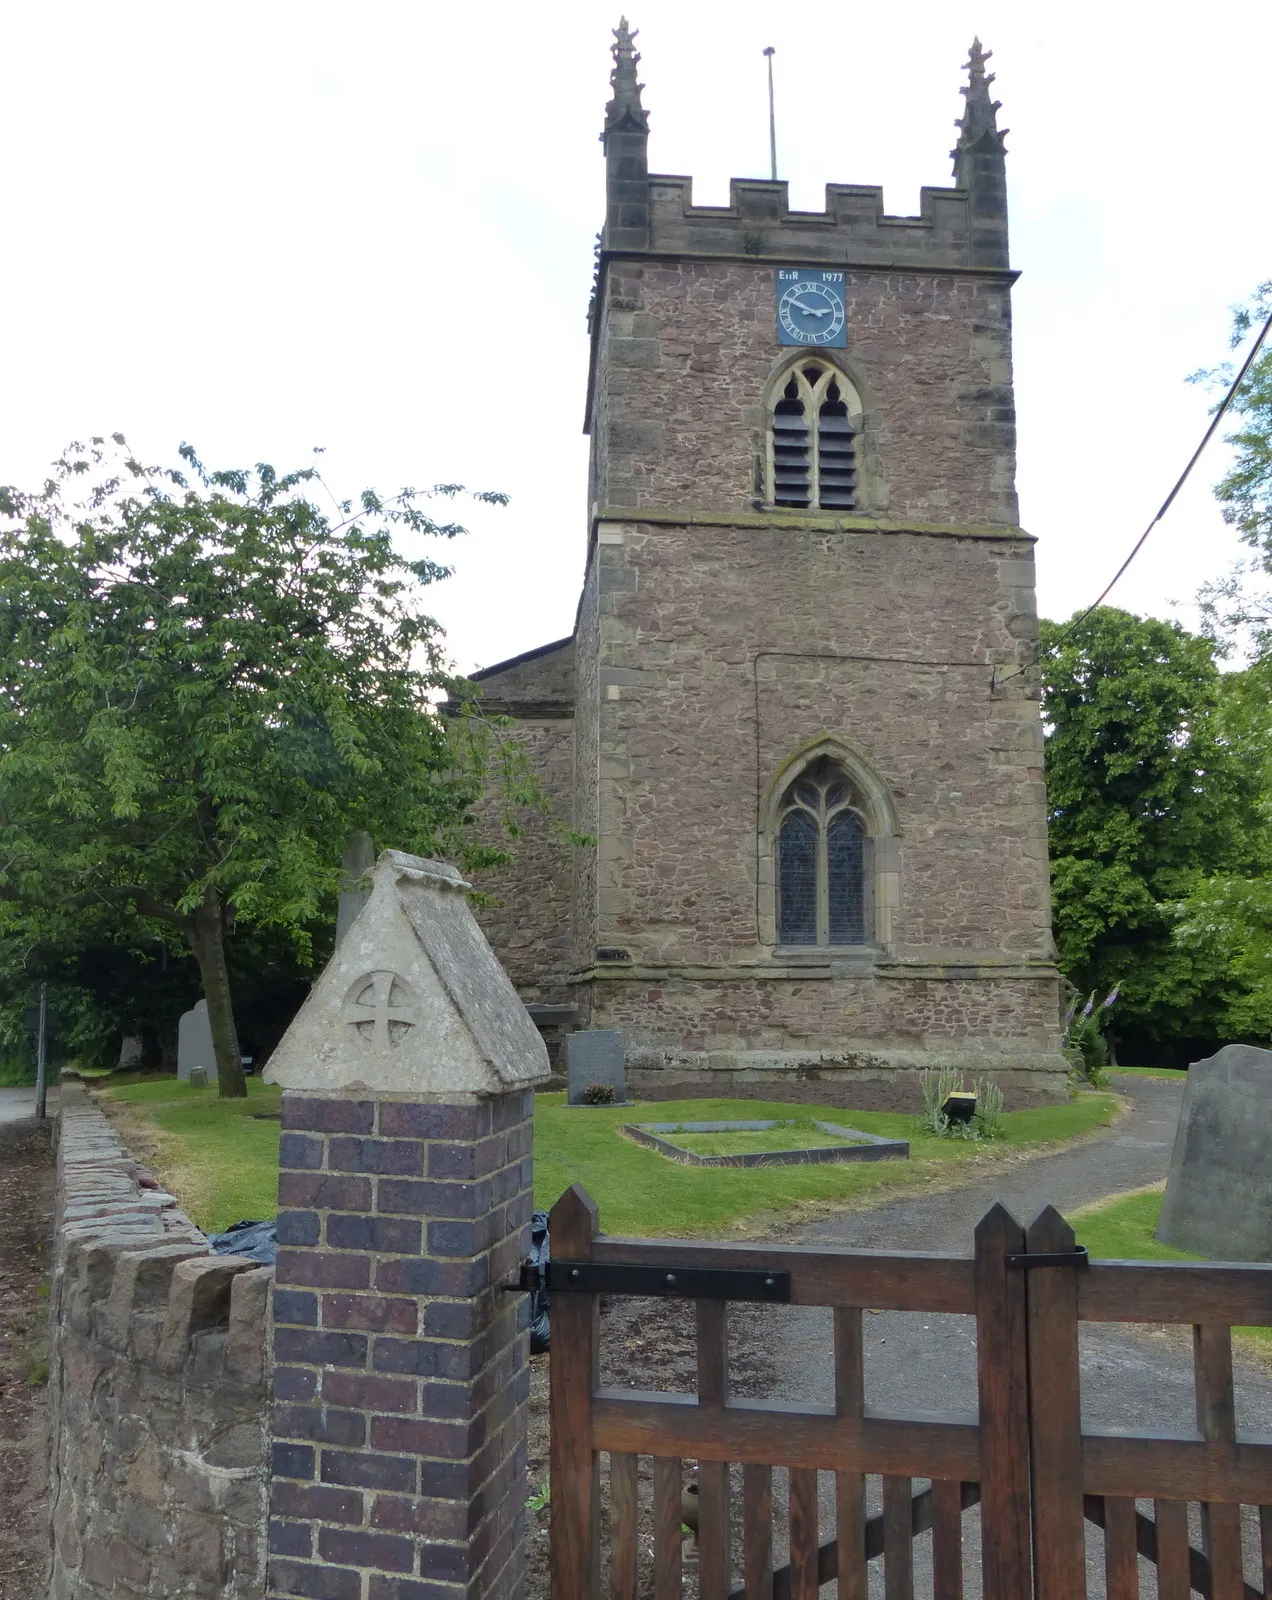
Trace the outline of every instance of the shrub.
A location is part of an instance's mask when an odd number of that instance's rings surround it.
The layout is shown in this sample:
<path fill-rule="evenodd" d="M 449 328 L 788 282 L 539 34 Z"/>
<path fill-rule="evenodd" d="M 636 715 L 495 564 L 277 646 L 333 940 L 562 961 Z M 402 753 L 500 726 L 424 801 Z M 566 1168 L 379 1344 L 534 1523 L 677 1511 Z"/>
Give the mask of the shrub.
<path fill-rule="evenodd" d="M 613 1086 L 597 1083 L 591 1083 L 584 1089 L 584 1102 L 589 1105 L 608 1105 L 613 1103 L 615 1092 Z"/>
<path fill-rule="evenodd" d="M 958 1068 L 944 1068 L 937 1071 L 931 1068 L 920 1075 L 925 1108 L 920 1123 L 923 1130 L 939 1138 L 992 1141 L 1004 1136 L 1004 1099 L 1001 1089 L 987 1079 L 975 1080 L 970 1091 L 977 1096 L 977 1109 L 971 1120 L 966 1122 L 950 1122 L 941 1109 L 951 1093 L 968 1091 Z"/>

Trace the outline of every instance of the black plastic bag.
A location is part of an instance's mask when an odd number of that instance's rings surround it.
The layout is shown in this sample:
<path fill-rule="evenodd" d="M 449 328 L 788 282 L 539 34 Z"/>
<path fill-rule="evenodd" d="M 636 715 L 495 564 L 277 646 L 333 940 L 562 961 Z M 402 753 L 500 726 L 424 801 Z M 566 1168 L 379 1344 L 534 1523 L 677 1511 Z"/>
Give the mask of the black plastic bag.
<path fill-rule="evenodd" d="M 208 1235 L 213 1254 L 243 1256 L 266 1265 L 275 1265 L 277 1246 L 275 1221 L 244 1220 L 234 1224 L 226 1232 Z"/>
<path fill-rule="evenodd" d="M 537 1287 L 531 1291 L 530 1306 L 530 1350 L 533 1355 L 546 1352 L 550 1345 L 550 1324 L 546 1270 L 550 1257 L 549 1217 L 546 1211 L 534 1211 L 531 1221 L 531 1246 L 528 1262 L 531 1272 L 537 1274 Z"/>

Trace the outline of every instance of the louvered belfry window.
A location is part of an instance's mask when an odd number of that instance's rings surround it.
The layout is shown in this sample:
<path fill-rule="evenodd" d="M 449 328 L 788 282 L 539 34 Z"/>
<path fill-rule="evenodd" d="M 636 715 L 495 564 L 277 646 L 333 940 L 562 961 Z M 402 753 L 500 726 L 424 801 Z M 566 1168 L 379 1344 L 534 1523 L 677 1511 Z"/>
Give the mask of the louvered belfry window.
<path fill-rule="evenodd" d="M 778 944 L 787 946 L 856 945 L 867 943 L 869 897 L 867 883 L 869 840 L 852 785 L 831 758 L 823 757 L 802 773 L 783 797 L 777 836 Z"/>
<path fill-rule="evenodd" d="M 818 363 L 807 363 L 793 371 L 773 408 L 771 423 L 772 503 L 806 509 L 854 509 L 856 486 L 855 430 L 836 370 Z"/>

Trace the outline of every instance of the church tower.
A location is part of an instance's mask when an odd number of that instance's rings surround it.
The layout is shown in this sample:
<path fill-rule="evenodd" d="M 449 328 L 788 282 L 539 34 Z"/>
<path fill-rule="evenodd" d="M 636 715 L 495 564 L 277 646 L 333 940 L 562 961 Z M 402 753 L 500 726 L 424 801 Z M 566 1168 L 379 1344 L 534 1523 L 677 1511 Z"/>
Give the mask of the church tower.
<path fill-rule="evenodd" d="M 578 848 L 542 832 L 492 887 L 503 905 L 485 919 L 496 946 L 540 1019 L 623 1032 L 630 1078 L 641 1088 L 775 1094 L 812 1080 L 818 1099 L 860 1098 L 861 1080 L 946 1064 L 997 1077 L 1013 1102 L 1064 1092 L 1049 901 L 1031 539 L 1017 524 L 1004 139 L 980 42 L 973 42 L 950 189 L 924 188 L 918 217 L 885 216 L 879 187 L 828 184 L 824 212 L 791 211 L 784 181 L 733 180 L 727 207 L 695 206 L 689 178 L 648 174 L 648 121 L 627 21 L 618 27 L 604 132 L 607 202 L 591 315 L 589 548 L 574 636 L 477 675 L 494 706 L 516 716 L 564 821 L 594 842 Z"/>

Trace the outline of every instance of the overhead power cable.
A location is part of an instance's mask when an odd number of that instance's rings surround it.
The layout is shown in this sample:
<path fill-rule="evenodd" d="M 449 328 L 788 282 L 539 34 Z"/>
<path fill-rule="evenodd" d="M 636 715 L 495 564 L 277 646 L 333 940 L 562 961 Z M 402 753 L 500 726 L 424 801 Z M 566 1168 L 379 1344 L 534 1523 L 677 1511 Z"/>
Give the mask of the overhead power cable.
<path fill-rule="evenodd" d="M 1115 574 L 1095 601 L 1073 620 L 1054 643 L 1058 649 L 1092 612 L 1101 605 L 1125 573 L 1157 525 L 1163 518 L 1187 480 L 1237 394 L 1248 372 L 1272 328 L 1272 313 L 1270 313 L 1240 369 L 1212 418 L 1206 431 L 1170 492 Z M 1040 649 L 1031 661 L 996 679 L 1000 685 L 1037 664 L 1041 655 Z"/>

